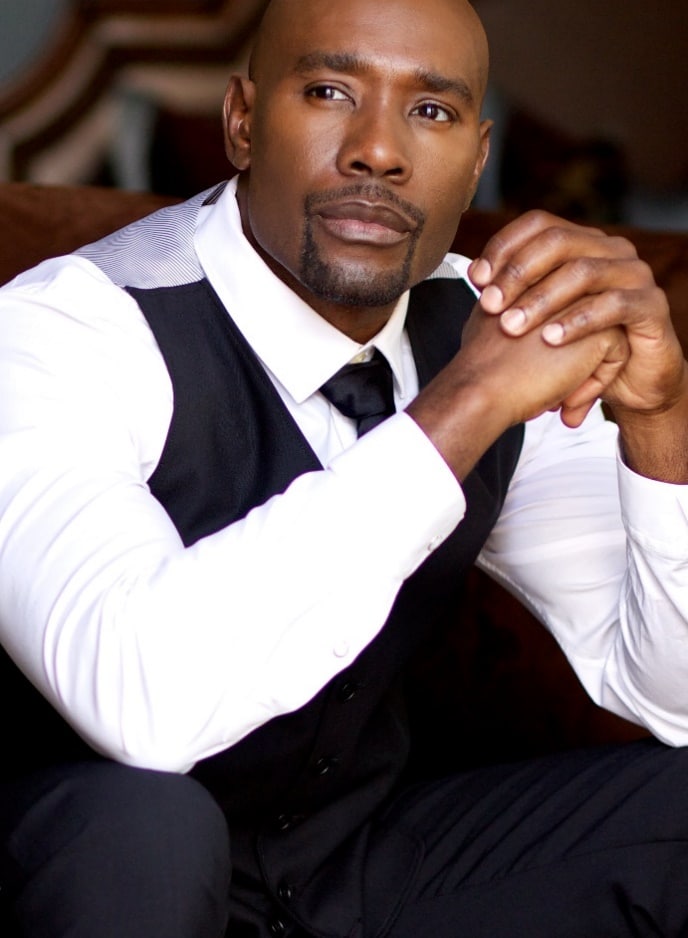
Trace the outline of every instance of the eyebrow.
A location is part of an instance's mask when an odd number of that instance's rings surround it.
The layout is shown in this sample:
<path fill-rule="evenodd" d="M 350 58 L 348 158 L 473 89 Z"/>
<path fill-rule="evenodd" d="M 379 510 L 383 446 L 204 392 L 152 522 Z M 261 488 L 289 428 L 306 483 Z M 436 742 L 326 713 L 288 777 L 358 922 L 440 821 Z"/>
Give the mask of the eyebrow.
<path fill-rule="evenodd" d="M 295 70 L 299 74 L 306 75 L 323 68 L 337 72 L 359 74 L 371 71 L 374 67 L 373 62 L 354 53 L 341 52 L 337 53 L 315 51 L 302 56 L 298 59 Z M 474 103 L 474 96 L 469 86 L 463 79 L 446 77 L 423 68 L 416 68 L 414 75 L 415 83 L 430 92 L 438 93 L 449 92 L 454 93 L 470 105 Z"/>

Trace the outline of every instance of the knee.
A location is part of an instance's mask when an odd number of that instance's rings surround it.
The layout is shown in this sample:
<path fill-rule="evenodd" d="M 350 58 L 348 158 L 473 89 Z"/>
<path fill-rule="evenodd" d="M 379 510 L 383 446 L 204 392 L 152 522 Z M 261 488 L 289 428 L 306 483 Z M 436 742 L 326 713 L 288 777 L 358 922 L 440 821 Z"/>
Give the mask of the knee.
<path fill-rule="evenodd" d="M 57 811 L 68 819 L 81 837 L 89 827 L 94 837 L 105 836 L 110 840 L 137 843 L 140 850 L 150 841 L 150 849 L 173 850 L 176 855 L 198 850 L 228 856 L 229 838 L 225 819 L 219 807 L 208 791 L 191 777 L 170 773 L 145 770 L 104 762 L 86 766 L 80 773 L 65 778 L 55 793 L 58 802 Z"/>
<path fill-rule="evenodd" d="M 9 899 L 27 934 L 44 935 L 37 923 L 44 921 L 55 922 L 59 912 L 65 919 L 65 932 L 56 927 L 51 934 L 68 934 L 68 922 L 80 922 L 75 934 L 221 934 L 225 917 L 230 874 L 229 837 L 224 816 L 211 795 L 196 780 L 180 775 L 131 768 L 104 761 L 54 768 L 30 782 L 20 810 L 14 810 L 11 829 L 4 845 L 3 882 Z M 108 922 L 109 931 L 93 931 L 93 921 Z"/>
<path fill-rule="evenodd" d="M 103 760 L 53 769 L 30 787 L 30 801 L 25 810 L 15 815 L 11 842 L 41 844 L 46 856 L 56 853 L 92 857 L 95 864 L 101 854 L 140 857 L 142 870 L 146 863 L 158 863 L 177 858 L 194 866 L 211 864 L 229 875 L 229 837 L 224 816 L 209 792 L 193 779 L 182 775 L 132 768 Z"/>

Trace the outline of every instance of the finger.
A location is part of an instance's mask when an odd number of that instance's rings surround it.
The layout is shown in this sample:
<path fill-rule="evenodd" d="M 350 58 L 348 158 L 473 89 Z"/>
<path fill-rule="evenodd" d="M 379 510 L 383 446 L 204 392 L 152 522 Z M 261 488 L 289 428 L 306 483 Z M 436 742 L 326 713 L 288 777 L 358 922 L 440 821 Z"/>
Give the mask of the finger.
<path fill-rule="evenodd" d="M 514 304 L 524 292 L 562 265 L 579 258 L 635 258 L 637 254 L 632 244 L 622 238 L 610 237 L 595 229 L 585 228 L 555 219 L 546 226 L 529 224 L 510 232 L 507 227 L 490 241 L 478 260 L 469 269 L 469 275 L 476 285 L 483 288 L 481 304 L 487 313 L 500 313 Z"/>
<path fill-rule="evenodd" d="M 520 298 L 531 288 L 554 271 L 567 264 L 589 260 L 637 260 L 637 253 L 632 244 L 624 239 L 604 236 L 585 230 L 573 230 L 565 228 L 549 228 L 532 239 L 515 253 L 505 258 L 501 267 L 493 269 L 493 274 L 489 284 L 484 288 L 480 302 L 488 312 L 501 312 L 520 302 Z"/>
<path fill-rule="evenodd" d="M 504 311 L 501 316 L 501 326 L 508 335 L 521 335 L 555 317 L 580 300 L 610 291 L 637 291 L 654 287 L 653 275 L 648 265 L 637 259 L 613 259 L 597 257 L 579 257 L 566 263 L 545 277 L 519 297 L 517 303 Z"/>
<path fill-rule="evenodd" d="M 587 296 L 570 306 L 543 326 L 541 336 L 547 344 L 554 347 L 562 346 L 581 339 L 599 330 L 616 326 L 623 326 L 637 335 L 642 334 L 643 338 L 657 342 L 665 340 L 668 335 L 672 335 L 669 308 L 666 296 L 657 286 L 644 289 L 610 289 L 598 294 Z"/>
<path fill-rule="evenodd" d="M 504 226 L 490 238 L 480 254 L 469 267 L 469 274 L 474 284 L 479 288 L 486 287 L 492 280 L 495 273 L 505 264 L 505 259 L 515 254 L 531 240 L 550 228 L 563 228 L 594 233 L 602 237 L 603 233 L 599 229 L 587 228 L 540 210 L 534 210 L 525 213 Z"/>
<path fill-rule="evenodd" d="M 625 362 L 619 362 L 616 366 L 608 368 L 606 374 L 595 373 L 587 379 L 573 392 L 562 401 L 561 407 L 571 411 L 579 409 L 590 409 L 598 400 L 602 398 L 605 391 L 620 373 L 624 366 Z"/>
<path fill-rule="evenodd" d="M 607 335 L 602 337 L 606 344 L 604 356 L 590 376 L 577 388 L 566 396 L 561 405 L 560 414 L 562 422 L 569 427 L 576 427 L 580 425 L 596 403 L 619 376 L 625 367 L 630 357 L 630 347 L 624 330 L 619 328 L 607 330 Z"/>
<path fill-rule="evenodd" d="M 560 412 L 560 419 L 566 426 L 573 429 L 579 427 L 583 422 L 590 412 L 595 404 L 595 399 L 586 404 L 573 408 L 563 403 Z"/>

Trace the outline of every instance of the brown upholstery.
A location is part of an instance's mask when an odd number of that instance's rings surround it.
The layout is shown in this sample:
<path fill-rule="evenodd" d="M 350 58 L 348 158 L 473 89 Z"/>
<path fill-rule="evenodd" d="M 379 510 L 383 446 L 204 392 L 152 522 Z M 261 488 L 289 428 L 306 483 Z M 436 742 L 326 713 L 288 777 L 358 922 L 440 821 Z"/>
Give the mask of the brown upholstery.
<path fill-rule="evenodd" d="M 28 183 L 0 183 L 0 283 L 4 283 L 17 273 L 32 266 L 45 258 L 69 252 L 163 206 L 172 200 L 146 193 L 124 192 L 108 188 L 33 185 Z"/>
<path fill-rule="evenodd" d="M 553 640 L 537 622 L 511 597 L 478 572 L 469 579 L 466 597 L 466 618 L 446 645 L 428 649 L 418 663 L 414 680 L 420 682 L 418 719 L 427 721 L 424 739 L 432 741 L 426 728 L 437 723 L 438 706 L 443 714 L 442 739 L 448 732 L 461 741 L 462 762 L 487 761 L 518 757 L 576 745 L 637 737 L 638 729 L 592 705 Z M 69 251 L 173 200 L 106 189 L 67 187 L 41 187 L 18 183 L 0 185 L 0 283 L 45 257 Z M 627 231 L 670 299 L 679 335 L 688 348 L 688 235 Z M 463 253 L 473 256 L 505 219 L 482 213 L 469 213 L 463 220 L 455 245 Z"/>

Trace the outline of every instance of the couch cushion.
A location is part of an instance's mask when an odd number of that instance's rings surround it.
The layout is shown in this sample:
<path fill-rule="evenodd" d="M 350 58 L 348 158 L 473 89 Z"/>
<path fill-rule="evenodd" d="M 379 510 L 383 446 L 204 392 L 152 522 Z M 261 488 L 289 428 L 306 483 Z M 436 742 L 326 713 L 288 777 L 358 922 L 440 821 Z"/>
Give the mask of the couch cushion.
<path fill-rule="evenodd" d="M 44 186 L 25 183 L 3 183 L 0 187 L 0 283 L 4 283 L 18 273 L 49 257 L 67 253 L 175 200 L 147 193 L 127 192 L 98 187 Z"/>

